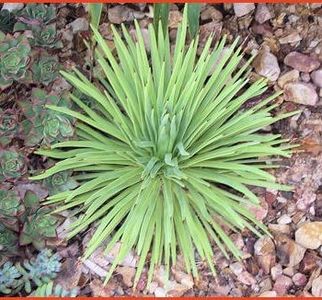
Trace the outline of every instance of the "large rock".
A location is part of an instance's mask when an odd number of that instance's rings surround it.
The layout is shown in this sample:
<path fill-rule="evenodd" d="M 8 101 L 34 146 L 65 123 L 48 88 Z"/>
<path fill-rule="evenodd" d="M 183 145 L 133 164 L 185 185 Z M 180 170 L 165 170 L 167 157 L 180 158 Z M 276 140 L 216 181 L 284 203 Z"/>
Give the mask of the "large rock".
<path fill-rule="evenodd" d="M 257 5 L 257 7 L 255 15 L 255 19 L 258 23 L 262 24 L 271 19 L 272 17 L 272 15 L 270 11 L 266 5 L 267 4 L 261 3 Z"/>
<path fill-rule="evenodd" d="M 322 275 L 318 276 L 320 277 L 315 278 L 312 282 L 312 295 L 316 297 L 322 297 Z"/>
<path fill-rule="evenodd" d="M 284 74 L 279 77 L 278 82 L 279 87 L 283 88 L 286 83 L 290 82 L 294 82 L 298 80 L 299 78 L 299 71 L 297 70 L 291 70 Z"/>
<path fill-rule="evenodd" d="M 239 17 L 241 17 L 246 15 L 253 11 L 255 8 L 255 7 L 254 3 L 234 3 L 233 6 L 234 11 L 236 16 Z"/>
<path fill-rule="evenodd" d="M 313 85 L 305 83 L 297 82 L 293 82 L 295 83 L 288 83 L 284 85 L 284 92 L 285 100 L 288 101 L 294 102 L 300 104 L 313 106 L 317 104 L 318 100 L 318 95 Z"/>
<path fill-rule="evenodd" d="M 322 69 L 318 69 L 320 70 L 317 70 L 311 73 L 311 77 L 313 82 L 317 87 L 322 88 Z"/>
<path fill-rule="evenodd" d="M 308 55 L 306 55 L 295 51 L 290 53 L 284 58 L 284 63 L 289 66 L 301 72 L 309 73 L 319 68 L 320 64 L 319 60 Z"/>
<path fill-rule="evenodd" d="M 276 57 L 271 53 L 267 51 L 263 51 L 258 54 L 253 63 L 256 72 L 260 75 L 265 77 L 271 81 L 276 81 L 278 78 L 280 74 L 280 70 L 278 62 Z"/>
<path fill-rule="evenodd" d="M 297 243 L 308 249 L 315 249 L 319 248 L 322 244 L 322 222 L 310 222 L 312 223 L 307 223 L 302 226 L 296 231 L 295 235 L 295 239 Z"/>
<path fill-rule="evenodd" d="M 276 291 L 277 295 L 281 296 L 286 295 L 288 291 L 291 287 L 293 284 L 292 279 L 284 275 L 282 275 L 277 278 L 273 288 L 274 291 Z"/>

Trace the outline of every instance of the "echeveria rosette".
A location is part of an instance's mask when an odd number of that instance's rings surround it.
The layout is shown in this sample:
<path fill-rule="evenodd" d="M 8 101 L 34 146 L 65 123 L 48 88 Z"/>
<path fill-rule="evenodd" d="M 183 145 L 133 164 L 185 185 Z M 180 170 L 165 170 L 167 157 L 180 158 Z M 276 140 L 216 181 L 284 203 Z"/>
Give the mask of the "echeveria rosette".
<path fill-rule="evenodd" d="M 40 208 L 35 214 L 28 216 L 26 221 L 24 224 L 22 232 L 20 234 L 19 239 L 20 245 L 24 245 L 33 244 L 34 248 L 40 249 L 44 248 L 46 244 L 46 239 L 53 238 L 57 237 L 56 228 L 58 223 L 58 219 L 54 216 L 49 214 L 51 212 L 45 208 Z"/>
<path fill-rule="evenodd" d="M 13 230 L 18 231 L 19 231 L 19 228 L 18 219 L 24 212 L 24 207 L 18 194 L 16 190 L 10 190 L 0 189 L 0 220 L 4 225 Z"/>
<path fill-rule="evenodd" d="M 14 14 L 9 11 L 6 9 L 0 11 L 0 30 L 5 33 L 11 33 L 13 29 L 13 27 L 15 23 L 15 19 Z"/>
<path fill-rule="evenodd" d="M 36 83 L 41 83 L 45 85 L 49 85 L 51 83 L 57 78 L 59 69 L 59 65 L 58 60 L 56 56 L 40 56 L 38 60 L 33 63 L 32 69 L 33 77 L 33 81 Z"/>
<path fill-rule="evenodd" d="M 5 110 L 3 111 L 0 107 L 0 146 L 4 146 L 8 145 L 11 141 L 19 132 L 19 128 L 18 115 L 17 111 L 10 109 Z"/>
<path fill-rule="evenodd" d="M 16 37 L 18 38 L 9 37 L 1 42 L 0 43 L 0 89 L 4 89 L 10 86 L 15 81 L 19 81 L 25 78 L 26 76 L 29 60 L 30 62 L 30 55 L 31 49 L 28 40 L 23 36 Z"/>
<path fill-rule="evenodd" d="M 23 283 L 20 272 L 18 270 L 13 264 L 12 262 L 8 261 L 1 266 L 0 273 L 0 293 L 4 294 L 8 294 L 12 293 L 15 289 L 19 288 Z"/>
<path fill-rule="evenodd" d="M 48 189 L 49 195 L 53 195 L 62 192 L 64 192 L 75 189 L 78 185 L 78 183 L 73 179 L 71 175 L 72 175 L 71 172 L 65 171 L 54 174 L 53 176 L 47 178 L 43 180 L 43 185 Z"/>
<path fill-rule="evenodd" d="M 4 255 L 13 254 L 17 251 L 18 247 L 18 240 L 19 242 L 18 234 L 5 226 L 0 221 L 0 254 L 6 254 Z"/>
<path fill-rule="evenodd" d="M 50 105 L 51 110 L 77 117 L 76 129 L 77 139 L 52 145 L 50 149 L 39 150 L 35 153 L 61 160 L 40 175 L 33 177 L 34 180 L 44 180 L 63 171 L 72 171 L 80 186 L 69 192 L 62 192 L 47 198 L 46 204 L 62 204 L 56 211 L 63 211 L 73 207 L 78 213 L 78 220 L 71 224 L 69 237 L 73 237 L 92 225 L 96 228 L 88 244 L 83 259 L 88 258 L 98 247 L 105 245 L 108 251 L 119 242 L 120 248 L 107 275 L 106 281 L 111 277 L 113 272 L 131 250 L 135 250 L 139 258 L 133 285 L 137 284 L 148 259 L 149 267 L 147 283 L 151 282 L 156 265 L 164 265 L 167 275 L 176 262 L 178 253 L 182 255 L 186 271 L 198 278 L 197 259 L 206 263 L 215 275 L 214 244 L 228 257 L 227 249 L 238 259 L 242 259 L 242 253 L 231 239 L 227 227 L 237 232 L 246 229 L 258 235 L 268 232 L 265 226 L 254 217 L 247 207 L 252 204 L 259 205 L 259 200 L 249 186 L 286 190 L 292 189 L 276 182 L 276 178 L 266 170 L 272 166 L 272 156 L 290 157 L 292 146 L 288 144 L 277 134 L 262 134 L 261 129 L 297 112 L 275 115 L 270 112 L 277 106 L 272 102 L 280 93 L 275 94 L 250 108 L 245 108 L 243 104 L 263 94 L 268 88 L 265 79 L 249 82 L 251 59 L 244 61 L 242 47 L 237 47 L 238 39 L 225 49 L 225 37 L 213 46 L 213 36 L 209 37 L 200 54 L 197 37 L 187 44 L 187 9 L 185 9 L 182 22 L 178 27 L 175 46 L 171 45 L 168 32 L 164 35 L 160 26 L 158 36 L 151 23 L 148 30 L 150 49 L 146 51 L 143 36 L 139 25 L 136 21 L 136 40 L 132 39 L 126 28 L 122 25 L 122 36 L 113 28 L 116 53 L 113 53 L 97 30 L 92 27 L 97 45 L 95 63 L 100 65 L 106 77 L 99 82 L 93 82 L 76 69 L 73 73 L 61 72 L 68 82 L 99 104 L 99 110 L 94 111 L 75 95 L 70 96 L 83 112 Z"/>
<path fill-rule="evenodd" d="M 12 149 L 9 150 L 0 150 L 0 181 L 5 180 L 12 180 L 17 179 L 24 175 L 26 171 L 26 160 L 23 154 L 22 154 Z"/>
<path fill-rule="evenodd" d="M 20 11 L 17 15 L 18 15 L 19 21 L 15 24 L 14 29 L 14 31 L 21 31 L 29 29 L 32 25 L 35 26 L 40 26 L 48 24 L 53 21 L 56 17 L 56 10 L 54 6 L 55 5 L 47 5 L 40 3 L 31 3 L 26 5 L 24 9 Z"/>
<path fill-rule="evenodd" d="M 33 46 L 37 47 L 53 49 L 57 49 L 62 48 L 63 44 L 62 43 L 58 38 L 55 24 L 51 24 L 43 27 L 33 26 L 32 29 L 33 39 L 30 39 L 30 44 Z"/>
<path fill-rule="evenodd" d="M 60 97 L 46 94 L 42 89 L 34 89 L 32 92 L 32 97 L 31 102 L 26 101 L 19 104 L 20 105 L 26 118 L 22 123 L 22 126 L 25 138 L 25 144 L 28 146 L 33 146 L 39 143 L 49 145 L 54 142 L 63 141 L 69 139 L 74 135 L 73 118 L 54 112 L 46 107 L 46 105 L 57 105 L 63 107 L 70 107 L 70 102 L 64 96 Z"/>

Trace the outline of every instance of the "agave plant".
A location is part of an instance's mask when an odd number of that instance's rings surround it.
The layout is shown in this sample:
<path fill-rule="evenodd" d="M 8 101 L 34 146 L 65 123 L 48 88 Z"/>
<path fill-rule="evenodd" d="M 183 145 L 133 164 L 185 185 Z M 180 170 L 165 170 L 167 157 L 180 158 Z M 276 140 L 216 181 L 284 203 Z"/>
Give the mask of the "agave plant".
<path fill-rule="evenodd" d="M 153 269 L 163 262 L 168 273 L 171 265 L 176 263 L 177 251 L 182 253 L 187 271 L 198 277 L 195 250 L 215 274 L 212 241 L 226 254 L 228 249 L 237 259 L 242 257 L 225 229 L 242 230 L 246 228 L 259 235 L 267 229 L 250 212 L 246 205 L 259 203 L 258 197 L 251 191 L 250 186 L 289 190 L 286 186 L 276 183 L 275 177 L 265 170 L 271 166 L 271 156 L 288 157 L 291 153 L 290 146 L 277 134 L 262 134 L 257 132 L 262 128 L 294 113 L 273 116 L 271 112 L 277 105 L 270 102 L 279 94 L 273 95 L 250 108 L 244 108 L 243 104 L 267 90 L 267 82 L 262 79 L 249 84 L 248 73 L 251 60 L 239 67 L 243 54 L 237 40 L 223 52 L 225 37 L 211 49 L 212 36 L 207 42 L 201 54 L 197 57 L 198 37 L 186 47 L 187 13 L 185 9 L 182 23 L 178 28 L 174 52 L 170 51 L 169 33 L 163 34 L 161 25 L 157 39 L 153 25 L 149 26 L 150 53 L 146 52 L 141 31 L 136 21 L 136 40 L 132 39 L 126 28 L 122 26 L 124 40 L 113 27 L 114 41 L 118 53 L 115 57 L 98 31 L 92 27 L 97 42 L 96 61 L 104 71 L 105 77 L 101 79 L 101 85 L 96 85 L 75 69 L 74 74 L 61 72 L 73 86 L 98 103 L 100 110 L 95 112 L 73 94 L 70 98 L 83 110 L 82 114 L 70 109 L 54 106 L 48 108 L 77 118 L 77 140 L 63 142 L 53 145 L 50 150 L 38 150 L 38 154 L 62 160 L 42 174 L 35 176 L 33 180 L 41 180 L 65 170 L 73 170 L 80 185 L 71 192 L 63 192 L 50 197 L 46 203 L 59 203 L 58 211 L 78 207 L 79 219 L 71 225 L 70 238 L 94 223 L 98 226 L 86 248 L 85 257 L 90 256 L 101 243 L 107 242 L 106 251 L 120 241 L 120 249 L 107 275 L 107 281 L 116 267 L 133 248 L 140 256 L 134 281 L 134 287 L 139 279 L 150 250 L 148 283 L 152 280 Z"/>
<path fill-rule="evenodd" d="M 58 38 L 55 24 L 51 24 L 43 27 L 35 26 L 32 27 L 33 40 L 32 38 L 29 43 L 33 46 L 41 47 L 44 48 L 48 48 L 57 49 L 62 47 L 62 43 Z"/>
<path fill-rule="evenodd" d="M 19 126 L 18 119 L 18 115 L 16 111 L 12 109 L 2 110 L 0 107 L 0 145 L 3 146 L 8 145 L 14 137 L 18 134 Z"/>
<path fill-rule="evenodd" d="M 59 65 L 58 60 L 56 56 L 41 56 L 37 61 L 33 63 L 32 69 L 33 77 L 34 82 L 41 83 L 45 85 L 48 85 L 56 79 L 58 75 L 58 71 Z"/>
<path fill-rule="evenodd" d="M 54 6 L 53 5 L 49 5 L 49 6 L 39 3 L 31 3 L 26 5 L 24 9 L 20 11 L 17 15 L 18 15 L 19 22 L 16 23 L 14 27 L 14 31 L 21 31 L 29 29 L 31 25 L 35 26 L 39 26 L 43 25 L 48 24 L 53 21 L 56 17 L 56 10 Z"/>
<path fill-rule="evenodd" d="M 22 123 L 22 128 L 25 139 L 25 145 L 29 146 L 33 146 L 39 143 L 49 144 L 53 142 L 63 141 L 73 136 L 74 132 L 74 129 L 72 125 L 73 118 L 64 115 L 50 110 L 46 109 L 45 105 L 49 104 L 62 106 L 63 107 L 70 107 L 70 102 L 64 97 L 59 97 L 55 95 L 49 95 L 44 91 L 40 89 L 33 89 L 31 102 L 27 101 L 21 102 L 19 103 L 26 118 Z"/>
<path fill-rule="evenodd" d="M 31 49 L 28 40 L 22 35 L 16 38 L 11 37 L 1 40 L 0 38 L 0 90 L 4 89 L 10 86 L 15 81 L 24 79 L 27 73 L 27 67 L 30 59 L 30 55 Z"/>

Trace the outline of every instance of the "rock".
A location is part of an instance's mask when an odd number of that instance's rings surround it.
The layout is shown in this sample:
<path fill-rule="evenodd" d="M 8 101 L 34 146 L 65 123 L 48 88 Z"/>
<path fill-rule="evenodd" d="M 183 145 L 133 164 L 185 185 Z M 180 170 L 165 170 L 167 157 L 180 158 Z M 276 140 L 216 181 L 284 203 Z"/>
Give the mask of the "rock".
<path fill-rule="evenodd" d="M 201 20 L 208 20 L 212 19 L 214 21 L 221 21 L 223 18 L 223 16 L 221 12 L 214 7 L 213 6 L 209 6 L 203 11 L 202 12 L 200 16 Z"/>
<path fill-rule="evenodd" d="M 291 44 L 296 43 L 302 40 L 302 38 L 299 34 L 299 33 L 295 31 L 291 33 L 279 38 L 279 43 L 282 44 Z"/>
<path fill-rule="evenodd" d="M 308 55 L 303 54 L 299 52 L 293 51 L 295 52 L 290 52 L 284 59 L 284 63 L 289 66 L 297 70 L 302 72 L 309 73 L 319 68 L 320 64 L 319 60 Z"/>
<path fill-rule="evenodd" d="M 321 259 L 313 252 L 307 252 L 304 257 L 300 264 L 299 271 L 302 273 L 307 274 L 311 274 L 316 268 L 317 265 L 321 264 Z"/>
<path fill-rule="evenodd" d="M 233 273 L 237 276 L 241 274 L 244 270 L 244 268 L 243 264 L 239 262 L 234 262 L 236 263 L 232 263 L 229 268 L 230 268 Z"/>
<path fill-rule="evenodd" d="M 172 269 L 172 272 L 176 281 L 190 289 L 192 289 L 194 285 L 194 283 L 192 275 L 175 269 Z"/>
<path fill-rule="evenodd" d="M 306 282 L 307 284 L 307 279 L 305 275 L 301 273 L 297 273 L 293 275 L 292 279 L 293 283 L 297 286 L 305 286 Z"/>
<path fill-rule="evenodd" d="M 295 233 L 295 239 L 297 243 L 308 249 L 316 249 L 322 245 L 322 222 L 310 222 L 312 223 L 307 223 L 301 226 Z"/>
<path fill-rule="evenodd" d="M 157 287 L 154 292 L 155 296 L 158 297 L 166 297 L 167 294 L 165 289 L 161 288 L 162 287 Z"/>
<path fill-rule="evenodd" d="M 282 89 L 286 83 L 290 82 L 294 82 L 298 80 L 299 78 L 299 71 L 297 70 L 292 70 L 280 76 L 278 80 L 278 84 Z"/>
<path fill-rule="evenodd" d="M 87 19 L 85 18 L 77 18 L 77 19 L 70 23 L 69 24 L 70 28 L 71 27 L 73 34 L 84 31 L 88 31 L 89 29 L 89 24 Z"/>
<path fill-rule="evenodd" d="M 268 227 L 272 232 L 275 232 L 275 234 L 281 233 L 284 234 L 289 235 L 291 230 L 290 231 L 290 227 L 289 225 L 277 224 L 269 224 Z"/>
<path fill-rule="evenodd" d="M 284 275 L 282 275 L 277 278 L 273 288 L 274 291 L 276 291 L 277 295 L 281 296 L 286 295 L 288 291 L 293 284 L 292 280 L 288 277 Z"/>
<path fill-rule="evenodd" d="M 280 261 L 278 262 L 284 266 L 292 267 L 300 263 L 304 256 L 306 249 L 295 242 L 285 235 L 278 235 L 275 237 L 276 247 L 276 254 Z"/>
<path fill-rule="evenodd" d="M 317 70 L 311 73 L 311 77 L 313 82 L 317 87 L 322 88 L 322 69 L 318 69 L 320 70 Z"/>
<path fill-rule="evenodd" d="M 116 272 L 120 274 L 122 274 L 121 275 L 123 279 L 124 284 L 128 287 L 132 287 L 133 286 L 133 282 L 136 271 L 136 269 L 131 267 L 126 267 L 120 266 L 116 268 Z"/>
<path fill-rule="evenodd" d="M 299 210 L 306 211 L 316 199 L 316 192 L 308 189 L 304 189 L 301 196 L 296 203 L 296 205 Z M 296 224 L 297 224 L 297 222 L 293 222 Z"/>
<path fill-rule="evenodd" d="M 263 293 L 258 296 L 260 297 L 276 297 L 277 295 L 276 291 L 267 291 L 263 292 Z"/>
<path fill-rule="evenodd" d="M 244 271 L 237 276 L 237 280 L 238 280 L 243 283 L 243 284 L 248 285 L 250 286 L 255 284 L 256 282 L 255 278 L 248 272 L 246 271 Z"/>
<path fill-rule="evenodd" d="M 285 84 L 284 88 L 284 92 L 285 100 L 288 101 L 294 102 L 300 104 L 313 106 L 317 104 L 318 100 L 318 96 L 316 90 L 315 90 L 313 85 L 305 83 L 295 82 L 293 83 L 289 83 Z"/>
<path fill-rule="evenodd" d="M 265 274 L 269 274 L 271 267 L 275 264 L 276 258 L 275 246 L 271 238 L 267 237 L 268 236 L 264 236 L 259 239 L 256 242 L 254 246 L 254 252 L 259 265 L 264 270 Z"/>
<path fill-rule="evenodd" d="M 280 70 L 278 62 L 276 57 L 271 53 L 267 51 L 263 51 L 258 54 L 253 63 L 256 73 L 267 78 L 268 79 L 273 82 L 277 80 L 280 74 Z"/>
<path fill-rule="evenodd" d="M 283 274 L 289 277 L 292 277 L 295 273 L 294 268 L 292 267 L 288 267 L 284 269 L 283 270 Z"/>
<path fill-rule="evenodd" d="M 292 223 L 292 219 L 289 215 L 285 215 L 285 214 L 281 216 L 277 221 L 278 223 L 284 225 Z"/>
<path fill-rule="evenodd" d="M 255 20 L 259 23 L 262 24 L 267 21 L 271 19 L 272 17 L 272 15 L 270 11 L 266 5 L 261 3 L 257 5 L 255 16 Z"/>
<path fill-rule="evenodd" d="M 268 205 L 266 201 L 262 199 L 260 205 L 251 204 L 247 204 L 247 209 L 254 215 L 257 220 L 261 221 L 267 216 L 268 210 Z"/>
<path fill-rule="evenodd" d="M 277 278 L 283 274 L 282 266 L 279 264 L 277 264 L 271 268 L 271 274 L 273 281 L 276 281 Z"/>
<path fill-rule="evenodd" d="M 320 277 L 315 278 L 312 282 L 312 295 L 316 297 L 322 297 L 322 275 L 318 276 Z"/>
<path fill-rule="evenodd" d="M 182 20 L 182 16 L 183 17 L 181 12 L 179 11 L 170 11 L 169 14 L 169 23 L 168 25 L 170 29 L 177 28 L 179 24 Z"/>
<path fill-rule="evenodd" d="M 9 10 L 7 11 L 11 12 L 15 10 L 19 10 L 23 8 L 24 6 L 24 4 L 22 3 L 4 3 L 1 10 Z"/>
<path fill-rule="evenodd" d="M 145 17 L 145 13 L 135 10 L 132 9 L 124 5 L 117 5 L 113 7 L 108 9 L 108 18 L 111 23 L 116 24 L 120 24 L 124 22 L 132 21 L 135 19 L 141 19 Z"/>
<path fill-rule="evenodd" d="M 184 285 L 178 283 L 174 281 L 169 281 L 166 287 L 166 296 L 173 297 L 179 297 L 183 296 L 185 292 L 187 292 L 190 288 Z"/>
<path fill-rule="evenodd" d="M 255 9 L 255 5 L 252 3 L 234 3 L 233 6 L 234 11 L 236 16 L 239 17 L 245 16 L 246 15 L 253 11 Z"/>

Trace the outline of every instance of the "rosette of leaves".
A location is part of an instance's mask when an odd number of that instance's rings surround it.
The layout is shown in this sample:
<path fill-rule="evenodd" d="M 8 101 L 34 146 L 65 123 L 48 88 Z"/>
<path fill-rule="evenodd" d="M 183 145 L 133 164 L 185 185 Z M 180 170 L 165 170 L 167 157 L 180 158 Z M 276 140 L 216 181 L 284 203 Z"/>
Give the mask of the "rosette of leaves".
<path fill-rule="evenodd" d="M 11 141 L 18 133 L 19 129 L 18 116 L 17 111 L 10 109 L 5 110 L 3 111 L 0 107 L 0 145 L 3 146 L 8 145 Z"/>
<path fill-rule="evenodd" d="M 24 207 L 18 194 L 17 191 L 13 190 L 9 190 L 1 189 L 0 192 L 0 222 L 1 222 L 6 226 L 11 229 L 17 231 L 19 231 L 18 217 L 22 215 L 24 212 Z"/>
<path fill-rule="evenodd" d="M 70 290 L 67 290 L 63 288 L 59 283 L 55 285 L 53 281 L 44 284 L 38 287 L 31 295 L 31 296 L 36 297 L 47 297 L 51 296 L 58 297 L 76 297 L 79 293 L 79 288 L 74 288 Z"/>
<path fill-rule="evenodd" d="M 18 234 L 12 230 L 11 230 L 5 226 L 1 223 L 0 224 L 0 254 L 3 254 L 7 256 L 9 254 L 13 254 L 17 252 L 18 247 L 18 243 L 19 239 L 18 238 Z"/>
<path fill-rule="evenodd" d="M 37 26 L 33 26 L 32 29 L 33 38 L 30 40 L 30 44 L 33 46 L 45 48 L 56 49 L 61 48 L 63 45 L 61 41 L 58 38 L 55 24 L 51 24 L 46 26 L 41 27 Z"/>
<path fill-rule="evenodd" d="M 27 217 L 22 230 L 19 237 L 19 241 L 20 245 L 25 245 L 32 244 L 36 249 L 40 249 L 44 248 L 46 244 L 46 240 L 49 238 L 53 238 L 57 237 L 56 228 L 58 223 L 58 219 L 56 217 L 49 214 L 51 212 L 46 208 L 41 208 L 33 214 Z"/>
<path fill-rule="evenodd" d="M 19 81 L 23 79 L 28 75 L 27 71 L 28 65 L 30 59 L 30 55 L 31 49 L 28 40 L 22 35 L 16 38 L 11 37 L 0 40 L 0 91 L 10 86 L 15 81 Z"/>
<path fill-rule="evenodd" d="M 27 4 L 24 9 L 20 11 L 17 15 L 19 20 L 15 25 L 14 27 L 14 31 L 21 31 L 25 30 L 30 29 L 31 26 L 39 26 L 43 25 L 48 24 L 53 21 L 56 17 L 56 10 L 54 6 L 52 5 L 46 5 L 39 3 L 30 3 L 32 4 Z"/>
<path fill-rule="evenodd" d="M 15 24 L 15 18 L 13 14 L 9 11 L 5 9 L 0 11 L 0 30 L 5 33 L 9 33 L 12 32 L 14 24 Z"/>
<path fill-rule="evenodd" d="M 53 195 L 61 192 L 65 192 L 73 189 L 77 187 L 78 185 L 76 181 L 76 180 L 71 177 L 71 172 L 66 171 L 62 171 L 62 172 L 57 173 L 52 176 L 45 179 L 44 178 L 43 184 L 48 190 L 49 195 Z"/>
<path fill-rule="evenodd" d="M 74 236 L 95 223 L 97 227 L 87 246 L 84 256 L 88 257 L 103 243 L 107 241 L 106 252 L 119 242 L 121 246 L 107 275 L 107 281 L 119 264 L 133 248 L 139 256 L 134 283 L 135 287 L 142 273 L 146 261 L 149 256 L 148 284 L 151 280 L 156 265 L 164 264 L 167 275 L 177 259 L 177 251 L 183 255 L 186 271 L 198 278 L 196 259 L 204 261 L 215 275 L 212 241 L 228 258 L 227 249 L 239 260 L 242 254 L 230 238 L 226 228 L 239 231 L 246 228 L 256 234 L 267 232 L 266 227 L 247 209 L 247 205 L 259 205 L 259 200 L 249 187 L 256 186 L 275 189 L 290 190 L 288 186 L 280 185 L 266 169 L 271 167 L 271 156 L 287 157 L 291 155 L 290 146 L 277 134 L 263 134 L 258 131 L 266 126 L 294 114 L 294 112 L 275 116 L 270 113 L 278 105 L 270 103 L 278 93 L 249 108 L 242 106 L 245 102 L 262 94 L 269 87 L 263 78 L 250 84 L 248 77 L 251 59 L 241 65 L 244 54 L 241 47 L 237 47 L 238 40 L 224 50 L 225 37 L 212 48 L 212 36 L 208 39 L 201 53 L 197 55 L 198 37 L 186 45 L 187 25 L 187 12 L 185 8 L 182 22 L 178 28 L 175 47 L 170 47 L 169 33 L 163 34 L 161 25 L 157 39 L 153 25 L 149 26 L 150 53 L 146 51 L 140 26 L 136 21 L 136 40 L 132 39 L 126 28 L 122 26 L 123 37 L 113 28 L 117 58 L 111 51 L 103 37 L 92 27 L 97 44 L 96 61 L 103 69 L 105 76 L 100 83 L 93 83 L 77 70 L 72 73 L 62 72 L 63 76 L 75 87 L 99 104 L 100 111 L 96 112 L 75 96 L 70 97 L 83 110 L 83 114 L 70 109 L 54 106 L 47 106 L 52 110 L 74 117 L 80 121 L 77 125 L 77 140 L 58 143 L 47 149 L 36 151 L 41 155 L 62 160 L 42 174 L 34 177 L 33 180 L 42 180 L 62 171 L 74 170 L 80 186 L 69 193 L 63 192 L 50 197 L 46 203 L 61 204 L 57 211 L 78 208 L 79 219 L 71 224 L 69 237 Z"/>
<path fill-rule="evenodd" d="M 0 293 L 5 294 L 9 294 L 13 292 L 13 290 L 18 289 L 21 284 L 22 284 L 21 275 L 17 268 L 12 264 L 13 263 L 9 261 L 4 264 L 0 270 Z"/>
<path fill-rule="evenodd" d="M 58 60 L 56 56 L 41 56 L 37 61 L 33 63 L 32 69 L 33 77 L 34 82 L 38 82 L 44 84 L 44 85 L 48 85 L 56 79 L 58 75 L 59 65 Z"/>
<path fill-rule="evenodd" d="M 26 118 L 22 123 L 22 128 L 25 139 L 25 145 L 29 146 L 33 146 L 41 143 L 49 145 L 53 142 L 62 141 L 66 140 L 74 135 L 73 117 L 66 116 L 60 113 L 53 112 L 52 110 L 47 109 L 46 105 L 57 105 L 63 107 L 70 107 L 71 103 L 64 96 L 60 97 L 53 95 L 49 95 L 44 91 L 40 89 L 33 89 L 31 102 L 27 101 L 21 102 L 19 103 Z"/>
<path fill-rule="evenodd" d="M 26 171 L 26 166 L 25 159 L 24 155 L 20 153 L 13 149 L 9 149 L 11 150 L 0 150 L 0 181 L 5 180 L 9 180 L 16 179 L 22 176 Z"/>
<path fill-rule="evenodd" d="M 51 250 L 43 249 L 36 257 L 29 260 L 24 260 L 22 263 L 18 262 L 14 265 L 10 262 L 5 263 L 0 269 L 0 292 L 6 294 L 13 294 L 19 292 L 23 288 L 27 293 L 31 292 L 33 286 L 41 286 L 49 282 L 54 279 L 57 275 L 61 268 L 61 262 L 60 264 L 61 257 L 57 253 L 53 254 Z"/>

